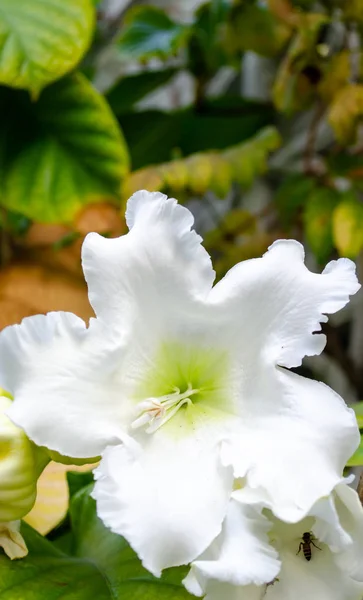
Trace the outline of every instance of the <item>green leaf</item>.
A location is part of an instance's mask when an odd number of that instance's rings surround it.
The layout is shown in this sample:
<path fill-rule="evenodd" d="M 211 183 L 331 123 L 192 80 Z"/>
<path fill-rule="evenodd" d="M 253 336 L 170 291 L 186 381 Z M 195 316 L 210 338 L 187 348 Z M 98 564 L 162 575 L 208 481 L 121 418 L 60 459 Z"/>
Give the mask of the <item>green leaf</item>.
<path fill-rule="evenodd" d="M 250 50 L 264 56 L 270 57 L 275 55 L 280 52 L 288 40 L 291 34 L 291 29 L 284 24 L 281 20 L 277 19 L 267 7 L 258 4 L 254 4 L 247 2 L 241 2 L 231 11 L 229 28 L 230 42 L 236 50 L 245 51 Z"/>
<path fill-rule="evenodd" d="M 304 211 L 304 221 L 307 240 L 312 250 L 316 256 L 319 262 L 325 262 L 328 258 L 333 248 L 332 219 L 334 210 L 339 201 L 339 194 L 335 191 L 328 188 L 315 188 L 310 194 L 307 200 Z"/>
<path fill-rule="evenodd" d="M 135 103 L 139 101 L 145 96 L 159 87 L 167 83 L 179 70 L 176 68 L 169 68 L 163 70 L 143 72 L 139 74 L 126 77 L 117 82 L 107 94 L 106 97 L 115 115 L 120 115 L 129 110 Z"/>
<path fill-rule="evenodd" d="M 256 135 L 244 142 L 220 152 L 214 151 L 193 154 L 184 159 L 179 159 L 159 165 L 154 165 L 132 172 L 127 180 L 123 190 L 125 200 L 133 193 L 139 189 L 147 189 L 151 191 L 162 190 L 172 194 L 185 192 L 190 195 L 203 195 L 208 189 L 212 190 L 221 198 L 225 197 L 234 181 L 245 187 L 250 186 L 256 177 L 266 171 L 269 153 L 277 149 L 281 143 L 281 139 L 275 127 L 266 127 L 259 131 Z"/>
<path fill-rule="evenodd" d="M 182 112 L 169 113 L 153 110 L 143 112 L 127 113 L 119 116 L 119 122 L 124 133 L 127 144 L 129 148 L 133 170 L 138 169 L 147 165 L 161 163 L 170 160 L 174 149 L 180 146 L 182 119 Z"/>
<path fill-rule="evenodd" d="M 304 205 L 308 196 L 312 191 L 316 185 L 315 180 L 299 173 L 295 173 L 286 175 L 277 191 L 274 199 L 282 222 L 284 226 L 289 227 L 294 224 L 300 210 Z"/>
<path fill-rule="evenodd" d="M 72 471 L 68 471 L 66 475 L 68 484 L 69 492 L 70 497 L 72 497 L 83 488 L 90 485 L 93 481 L 93 475 L 91 471 L 81 472 Z"/>
<path fill-rule="evenodd" d="M 94 26 L 94 8 L 89 0 L 0 0 L 0 83 L 17 88 L 28 89 L 33 97 L 37 97 L 39 93 L 45 86 L 61 77 L 73 69 L 83 56 L 90 43 Z"/>
<path fill-rule="evenodd" d="M 112 598 L 103 575 L 92 563 L 83 559 L 77 559 L 66 556 L 29 527 L 23 524 L 22 531 L 29 550 L 29 555 L 24 559 L 12 562 L 6 557 L 0 554 L 0 596 L 5 600 L 55 600 L 61 596 L 63 600 L 88 600 L 93 597 L 99 600 L 108 600 Z"/>
<path fill-rule="evenodd" d="M 188 154 L 213 149 L 222 149 L 242 142 L 253 136 L 263 127 L 272 123 L 274 118 L 271 106 L 263 103 L 248 101 L 242 98 L 232 96 L 213 99 L 205 103 L 201 112 L 192 109 L 186 112 L 182 128 L 181 148 L 184 154 Z"/>
<path fill-rule="evenodd" d="M 134 170 L 150 165 L 169 161 L 175 157 L 175 150 L 179 149 L 179 155 L 184 156 L 203 151 L 223 149 L 239 143 L 251 137 L 263 127 L 272 122 L 273 114 L 270 106 L 259 103 L 249 102 L 242 99 L 233 97 L 216 99 L 205 104 L 203 112 L 196 112 L 194 107 L 170 113 L 159 111 L 150 111 L 119 114 L 119 120 L 129 147 Z"/>
<path fill-rule="evenodd" d="M 64 600 L 122 600 L 126 598 L 130 600 L 187 600 L 192 598 L 181 585 L 181 579 L 186 575 L 186 569 L 168 569 L 161 579 L 157 579 L 144 569 L 136 555 L 121 536 L 115 535 L 105 528 L 96 515 L 95 501 L 89 496 L 92 486 L 84 488 L 73 497 L 70 510 L 72 527 L 72 556 L 66 555 L 30 528 L 23 525 L 22 532 L 29 547 L 29 555 L 25 559 L 11 562 L 6 556 L 0 556 L 0 597 L 5 600 L 53 600 L 60 598 Z"/>
<path fill-rule="evenodd" d="M 354 411 L 357 419 L 358 427 L 363 430 L 363 401 L 350 405 L 352 406 L 350 406 Z"/>
<path fill-rule="evenodd" d="M 333 220 L 333 231 L 335 244 L 340 254 L 351 258 L 355 258 L 363 247 L 363 205 L 358 199 L 354 193 L 350 192 L 345 195 L 344 199 L 334 211 Z"/>
<path fill-rule="evenodd" d="M 361 436 L 360 444 L 359 446 L 353 455 L 348 461 L 346 466 L 351 467 L 359 466 L 363 466 L 363 436 Z"/>
<path fill-rule="evenodd" d="M 175 55 L 179 48 L 185 44 L 188 36 L 190 28 L 185 25 L 179 24 L 171 20 L 163 10 L 150 6 L 138 6 L 128 11 L 124 27 L 121 35 L 118 41 L 118 47 L 123 55 L 139 59 L 148 59 L 152 57 L 167 58 L 172 55 Z"/>
<path fill-rule="evenodd" d="M 196 78 L 205 83 L 207 79 L 213 76 L 219 68 L 229 63 L 231 57 L 226 54 L 225 43 L 227 18 L 230 11 L 230 3 L 225 0 L 211 0 L 213 1 L 201 5 L 196 12 L 194 22 L 188 42 L 188 68 Z"/>
<path fill-rule="evenodd" d="M 113 533 L 106 529 L 96 514 L 95 502 L 90 496 L 93 485 L 83 489 L 72 498 L 70 513 L 75 542 L 73 549 L 74 555 L 92 560 L 106 575 L 111 584 L 112 588 L 120 594 L 117 598 L 126 598 L 137 598 L 179 600 L 184 600 L 191 597 L 181 585 L 181 581 L 188 571 L 188 567 L 182 568 L 167 569 L 159 580 L 143 568 L 136 554 L 122 537 Z"/>
<path fill-rule="evenodd" d="M 48 87 L 42 94 L 38 102 L 32 103 L 24 92 L 1 90 L 7 97 L 7 123 L 0 133 L 0 164 L 1 204 L 40 222 L 70 222 L 80 208 L 88 203 L 119 198 L 122 179 L 128 170 L 128 154 L 121 132 L 106 102 L 82 75 L 74 74 Z"/>

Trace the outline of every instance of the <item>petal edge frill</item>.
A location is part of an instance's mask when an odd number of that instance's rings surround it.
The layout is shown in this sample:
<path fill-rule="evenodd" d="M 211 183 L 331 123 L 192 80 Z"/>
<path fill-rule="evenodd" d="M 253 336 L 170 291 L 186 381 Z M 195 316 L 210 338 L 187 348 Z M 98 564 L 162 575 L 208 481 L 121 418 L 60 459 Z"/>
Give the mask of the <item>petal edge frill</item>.
<path fill-rule="evenodd" d="M 261 586 L 272 582 L 278 574 L 281 566 L 276 550 L 269 544 L 268 533 L 272 525 L 259 509 L 240 505 L 232 500 L 229 505 L 227 514 L 221 533 L 208 549 L 198 559 L 193 562 L 189 573 L 183 582 L 189 592 L 198 595 L 202 595 L 207 592 L 207 598 L 218 582 L 244 588 L 250 585 Z"/>
<path fill-rule="evenodd" d="M 7 412 L 11 420 L 25 431 L 29 438 L 39 446 L 44 446 L 61 454 L 75 458 L 86 458 L 98 456 L 108 444 L 118 443 L 128 438 L 122 427 L 124 406 L 118 388 L 110 382 L 109 371 L 113 359 L 106 336 L 102 336 L 97 326 L 87 329 L 84 322 L 73 314 L 60 312 L 25 318 L 20 325 L 11 326 L 2 331 L 0 337 L 0 385 L 15 397 Z M 107 404 L 101 400 L 107 395 Z"/>
<path fill-rule="evenodd" d="M 279 368 L 274 370 L 273 377 L 260 381 L 260 387 L 256 386 L 255 402 L 245 417 L 245 431 L 223 445 L 223 460 L 225 464 L 233 464 L 235 477 L 246 477 L 247 483 L 242 489 L 233 492 L 234 497 L 245 503 L 261 503 L 270 508 L 277 517 L 288 522 L 300 521 L 319 499 L 330 494 L 341 479 L 341 475 L 347 460 L 358 446 L 360 438 L 354 412 L 346 406 L 341 397 L 323 383 L 307 379 L 287 370 Z"/>
<path fill-rule="evenodd" d="M 208 445 L 189 437 L 172 440 L 160 430 L 151 436 L 142 450 L 136 453 L 122 445 L 107 449 L 95 474 L 96 482 L 93 495 L 96 500 L 98 515 L 113 532 L 123 535 L 140 557 L 145 567 L 158 577 L 164 568 L 190 563 L 205 549 L 218 534 L 226 511 L 233 481 L 231 469 L 221 467 L 218 446 Z"/>
<path fill-rule="evenodd" d="M 300 366 L 304 356 L 321 354 L 327 339 L 321 333 L 321 323 L 327 321 L 327 314 L 335 313 L 348 303 L 350 295 L 355 294 L 360 288 L 355 272 L 355 264 L 347 258 L 329 262 L 322 274 L 311 273 L 304 264 L 304 250 L 302 245 L 294 240 L 276 240 L 263 257 L 244 261 L 233 267 L 213 289 L 210 295 L 211 303 L 225 315 L 232 315 L 234 319 L 232 333 L 239 330 L 241 340 L 248 340 L 248 347 L 239 349 L 245 356 L 243 360 L 260 361 L 289 368 Z"/>
<path fill-rule="evenodd" d="M 89 291 L 90 301 L 98 317 L 127 329 L 129 324 L 140 318 L 147 320 L 150 325 L 150 315 L 155 321 L 160 317 L 160 302 L 171 305 L 183 312 L 185 307 L 193 304 L 195 300 L 205 298 L 211 289 L 215 276 L 209 255 L 201 244 L 202 238 L 192 229 L 194 218 L 188 209 L 177 204 L 176 200 L 157 192 L 150 193 L 144 190 L 135 193 L 128 201 L 126 216 L 131 232 L 119 238 L 108 239 L 91 232 L 85 239 L 82 250 L 82 264 Z"/>

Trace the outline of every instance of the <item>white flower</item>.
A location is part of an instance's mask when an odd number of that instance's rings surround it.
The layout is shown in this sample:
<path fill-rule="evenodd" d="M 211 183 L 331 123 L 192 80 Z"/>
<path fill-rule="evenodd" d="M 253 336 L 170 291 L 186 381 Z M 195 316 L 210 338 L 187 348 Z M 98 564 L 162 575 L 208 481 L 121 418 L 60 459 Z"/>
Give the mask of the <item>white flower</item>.
<path fill-rule="evenodd" d="M 198 596 L 206 594 L 205 600 L 294 600 L 299 597 L 311 600 L 361 600 L 363 593 L 363 510 L 356 492 L 344 484 L 338 484 L 334 492 L 328 497 L 317 502 L 307 517 L 295 524 L 284 523 L 265 510 L 271 523 L 261 513 L 261 507 L 251 507 L 231 500 L 222 532 L 203 555 L 193 563 L 184 583 L 189 592 Z M 270 545 L 267 540 L 267 529 L 269 537 Z M 282 564 L 277 560 L 277 552 Z"/>
<path fill-rule="evenodd" d="M 8 328 L 0 334 L 0 384 L 15 396 L 8 415 L 38 444 L 65 455 L 81 458 L 103 455 L 94 492 L 100 517 L 114 531 L 125 536 L 149 570 L 158 575 L 163 568 L 193 561 L 220 532 L 235 477 L 244 477 L 253 501 L 267 499 L 278 517 L 298 521 L 320 497 L 328 495 L 340 478 L 345 462 L 360 442 L 355 417 L 338 395 L 321 383 L 304 379 L 282 367 L 296 367 L 305 355 L 320 354 L 325 344 L 325 336 L 315 333 L 327 316 L 342 308 L 359 288 L 352 262 L 343 259 L 330 263 L 321 275 L 310 273 L 304 265 L 303 247 L 295 241 L 277 241 L 262 258 L 239 263 L 213 288 L 214 274 L 209 256 L 201 245 L 201 239 L 191 228 L 194 220 L 188 210 L 163 194 L 138 192 L 129 200 L 126 217 L 130 232 L 119 239 L 106 239 L 94 233 L 87 236 L 83 248 L 83 266 L 89 289 L 89 298 L 97 316 L 87 329 L 83 321 L 69 313 L 55 313 L 27 318 L 21 325 Z"/>
<path fill-rule="evenodd" d="M 0 547 L 2 547 L 5 553 L 11 560 L 25 557 L 29 553 L 24 540 L 20 532 L 20 521 L 13 521 L 11 522 L 0 522 Z"/>

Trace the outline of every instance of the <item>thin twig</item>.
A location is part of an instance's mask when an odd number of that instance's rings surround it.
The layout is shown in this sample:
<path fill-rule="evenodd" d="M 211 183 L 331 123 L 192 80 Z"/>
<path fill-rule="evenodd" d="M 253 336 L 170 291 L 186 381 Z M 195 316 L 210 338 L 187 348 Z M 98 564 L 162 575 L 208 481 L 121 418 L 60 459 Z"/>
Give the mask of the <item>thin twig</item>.
<path fill-rule="evenodd" d="M 363 505 L 363 473 L 361 473 L 357 488 L 357 492 L 362 505 Z"/>
<path fill-rule="evenodd" d="M 319 124 L 325 113 L 326 109 L 325 105 L 321 102 L 318 102 L 315 108 L 310 124 L 307 135 L 307 140 L 304 155 L 304 162 L 305 166 L 304 169 L 306 174 L 316 174 L 313 166 L 313 160 L 315 152 L 316 140 L 318 132 Z"/>

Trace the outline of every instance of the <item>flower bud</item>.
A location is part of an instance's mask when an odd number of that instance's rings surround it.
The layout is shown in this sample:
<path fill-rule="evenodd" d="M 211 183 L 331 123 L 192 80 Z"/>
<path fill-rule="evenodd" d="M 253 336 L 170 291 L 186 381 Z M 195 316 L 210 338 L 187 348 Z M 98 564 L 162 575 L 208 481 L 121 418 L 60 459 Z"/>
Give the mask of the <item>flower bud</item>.
<path fill-rule="evenodd" d="M 27 437 L 23 430 L 13 424 L 5 414 L 12 401 L 3 395 L 0 398 L 0 523 L 18 520 L 30 511 L 35 501 L 36 495 L 36 483 L 41 471 L 49 460 L 41 449 L 37 448 Z"/>

